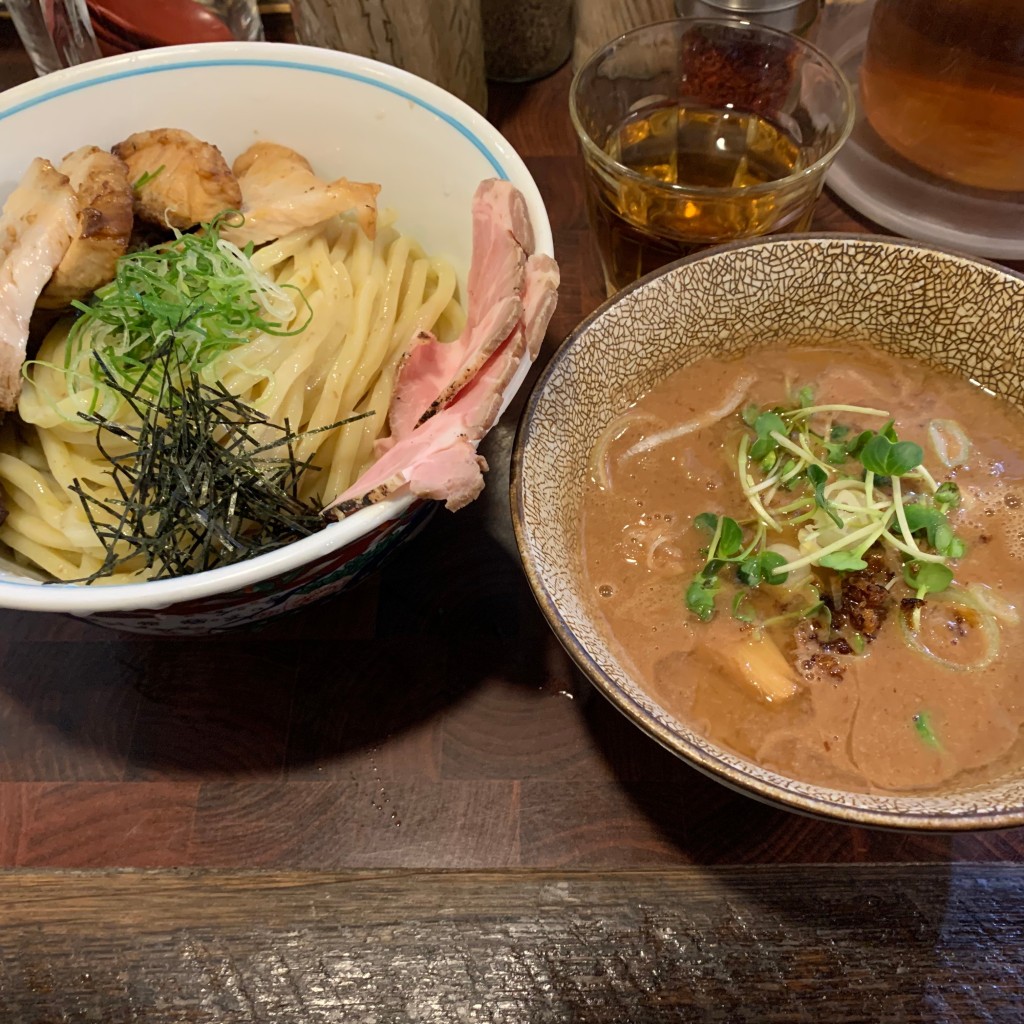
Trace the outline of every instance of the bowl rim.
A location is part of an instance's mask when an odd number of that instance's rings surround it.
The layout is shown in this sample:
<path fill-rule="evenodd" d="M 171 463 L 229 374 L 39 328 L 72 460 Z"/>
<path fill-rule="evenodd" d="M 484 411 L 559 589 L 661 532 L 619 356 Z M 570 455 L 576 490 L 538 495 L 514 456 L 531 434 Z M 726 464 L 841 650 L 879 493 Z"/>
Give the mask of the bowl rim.
<path fill-rule="evenodd" d="M 857 103 L 853 86 L 836 61 L 817 45 L 801 36 L 754 21 L 746 21 L 724 16 L 719 18 L 671 18 L 631 28 L 596 49 L 574 73 L 570 85 L 568 104 L 570 117 L 581 150 L 604 169 L 618 177 L 649 188 L 651 179 L 613 158 L 597 143 L 583 124 L 578 99 L 584 76 L 619 44 L 658 30 L 710 26 L 724 28 L 735 35 L 760 36 L 786 43 L 804 55 L 815 57 L 832 76 L 837 89 L 843 98 L 843 118 L 836 126 L 834 140 L 825 153 L 805 167 L 773 180 L 754 185 L 734 187 L 716 187 L 663 182 L 658 185 L 667 193 L 681 197 L 726 199 L 739 193 L 756 196 L 787 191 L 798 183 L 817 178 L 829 167 L 853 131 L 857 113 Z"/>
<path fill-rule="evenodd" d="M 146 75 L 224 67 L 260 67 L 323 74 L 350 80 L 396 94 L 442 120 L 478 150 L 501 179 L 512 180 L 525 196 L 532 219 L 538 252 L 554 255 L 551 225 L 538 185 L 514 147 L 483 115 L 444 89 L 403 69 L 354 54 L 306 45 L 260 41 L 232 41 L 184 44 L 149 49 L 103 58 L 45 75 L 0 93 L 0 124 L 17 114 L 79 90 Z M 154 610 L 235 591 L 313 563 L 357 541 L 380 526 L 403 516 L 416 499 L 406 492 L 368 506 L 310 536 L 245 561 L 176 578 L 86 587 L 70 583 L 41 583 L 29 576 L 0 578 L 0 608 L 82 614 L 116 611 Z M 526 366 L 506 389 L 501 411 L 507 407 L 530 367 Z"/>
<path fill-rule="evenodd" d="M 512 448 L 509 490 L 513 529 L 524 572 L 535 599 L 550 628 L 578 668 L 607 700 L 651 738 L 694 768 L 737 791 L 767 803 L 810 816 L 862 826 L 901 831 L 956 832 L 1024 826 L 1024 799 L 1016 809 L 996 811 L 974 811 L 957 814 L 860 808 L 792 790 L 728 764 L 715 752 L 724 749 L 707 740 L 703 745 L 687 741 L 659 721 L 621 689 L 596 662 L 563 619 L 531 554 L 523 485 L 526 451 L 536 410 L 553 375 L 570 350 L 598 319 L 625 297 L 654 280 L 690 264 L 725 253 L 781 243 L 853 242 L 933 253 L 993 270 L 1024 283 L 1024 273 L 950 248 L 887 235 L 847 232 L 815 232 L 768 235 L 729 242 L 683 257 L 640 278 L 605 300 L 564 339 L 538 376 L 531 389 L 518 422 Z M 928 794 L 911 795 L 891 794 L 893 802 L 928 799 Z M 801 782 L 805 789 L 824 793 L 827 787 Z M 732 757 L 758 768 L 753 762 L 729 752 Z"/>

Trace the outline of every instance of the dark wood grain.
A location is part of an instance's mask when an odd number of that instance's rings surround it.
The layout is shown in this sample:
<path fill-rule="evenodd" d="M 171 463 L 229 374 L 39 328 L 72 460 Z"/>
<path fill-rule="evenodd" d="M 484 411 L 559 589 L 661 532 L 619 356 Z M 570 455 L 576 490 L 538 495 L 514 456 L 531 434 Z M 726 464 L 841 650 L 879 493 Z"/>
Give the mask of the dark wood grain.
<path fill-rule="evenodd" d="M 34 76 L 29 58 L 21 46 L 12 22 L 7 18 L 0 18 L 0 89 L 6 89 L 29 80 Z"/>
<path fill-rule="evenodd" d="M 526 388 L 482 447 L 491 467 L 484 496 L 455 516 L 441 511 L 383 572 L 360 587 L 278 621 L 222 637 L 173 639 L 120 635 L 71 618 L 0 611 L 0 866 L 72 868 L 201 866 L 284 870 L 379 868 L 527 868 L 596 870 L 693 865 L 1007 861 L 1024 855 L 1024 830 L 950 837 L 871 832 L 808 819 L 756 803 L 696 773 L 641 734 L 590 688 L 552 637 L 525 583 L 512 535 L 507 495 L 509 453 Z M 604 300 L 601 276 L 587 227 L 579 163 L 566 105 L 570 76 L 568 67 L 530 86 L 491 85 L 490 117 L 525 158 L 548 205 L 563 277 L 560 299 L 534 378 L 559 342 Z M 9 22 L 0 21 L 0 88 L 32 77 Z M 877 230 L 825 194 L 814 224 L 824 230 Z M 274 38 L 287 37 L 286 19 L 267 24 Z"/>
<path fill-rule="evenodd" d="M 501 1024 L 715 1022 L 722 1024 L 813 1024 L 1015 1022 L 1023 1019 L 1024 868 L 998 867 L 968 871 L 919 864 L 911 872 L 882 867 L 761 868 L 618 873 L 302 874 L 114 874 L 58 876 L 29 872 L 0 877 L 0 983 L 4 1020 L 49 1024 L 132 1021 L 141 1024 L 257 1024 L 412 1021 L 421 1024 Z"/>
<path fill-rule="evenodd" d="M 728 1024 L 1019 1021 L 1024 1019 L 1024 871 L 1024 830 L 951 836 L 885 833 L 822 822 L 756 803 L 695 772 L 637 731 L 582 678 L 551 635 L 522 576 L 507 510 L 508 460 L 525 389 L 482 448 L 491 466 L 484 496 L 456 516 L 441 512 L 384 571 L 357 589 L 275 622 L 213 639 L 122 636 L 71 618 L 0 611 L 0 868 L 0 1007 L 4 1024 L 252 1024 L 357 1022 L 653 1024 L 694 1021 Z M 569 70 L 527 87 L 491 84 L 490 116 L 525 158 L 547 203 L 563 275 L 560 301 L 533 378 L 561 340 L 605 298 L 588 229 L 575 141 L 566 111 Z M 0 19 L 0 89 L 32 77 L 9 22 Z M 832 231 L 879 231 L 826 193 L 816 209 L 815 228 Z M 286 15 L 267 23 L 271 38 L 289 38 Z"/>

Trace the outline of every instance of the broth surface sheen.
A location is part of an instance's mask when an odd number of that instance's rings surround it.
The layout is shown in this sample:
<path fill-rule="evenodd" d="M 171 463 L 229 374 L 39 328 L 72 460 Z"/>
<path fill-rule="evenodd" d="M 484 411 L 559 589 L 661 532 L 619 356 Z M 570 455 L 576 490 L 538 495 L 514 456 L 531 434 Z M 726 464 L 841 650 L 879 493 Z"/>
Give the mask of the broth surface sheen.
<path fill-rule="evenodd" d="M 710 740 L 773 771 L 814 784 L 866 792 L 922 792 L 1004 774 L 1024 759 L 1024 632 L 1015 612 L 1024 605 L 1024 415 L 963 379 L 872 349 L 770 348 L 733 360 L 701 360 L 669 376 L 616 421 L 622 426 L 603 439 L 599 461 L 605 474 L 589 481 L 583 504 L 581 535 L 587 592 L 615 647 L 644 689 L 668 712 Z M 734 654 L 764 632 L 732 615 L 729 602 L 739 584 L 725 585 L 711 620 L 702 622 L 686 605 L 686 587 L 704 565 L 710 538 L 693 523 L 701 512 L 749 520 L 750 506 L 737 478 L 735 453 L 745 406 L 780 406 L 805 384 L 814 388 L 814 404 L 843 404 L 891 411 L 899 438 L 919 444 L 937 482 L 955 481 L 962 499 L 948 519 L 967 551 L 950 563 L 958 593 L 982 584 L 1000 611 L 997 654 L 984 667 L 954 668 L 920 653 L 905 636 L 914 594 L 898 572 L 888 586 L 894 610 L 859 652 L 834 653 L 813 666 L 796 638 L 800 620 L 772 631 L 795 682 L 791 698 L 773 700 L 736 674 Z M 940 595 L 925 595 L 919 636 L 948 661 L 983 662 L 984 630 L 971 628 L 971 615 L 952 614 Z M 937 421 L 957 421 L 971 440 L 967 462 L 947 469 L 938 459 L 929 429 Z M 646 438 L 678 424 L 707 424 L 644 451 L 631 451 Z M 848 416 L 853 429 L 881 426 Z"/>

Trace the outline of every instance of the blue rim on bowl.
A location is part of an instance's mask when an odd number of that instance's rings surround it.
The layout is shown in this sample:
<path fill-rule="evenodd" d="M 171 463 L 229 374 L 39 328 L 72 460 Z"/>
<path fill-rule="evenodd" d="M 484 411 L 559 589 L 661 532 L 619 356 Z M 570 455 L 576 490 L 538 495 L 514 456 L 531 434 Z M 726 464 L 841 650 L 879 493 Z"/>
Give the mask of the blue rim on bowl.
<path fill-rule="evenodd" d="M 30 160 L 38 146 L 29 121 L 52 104 L 77 103 L 96 91 L 93 103 L 109 101 L 110 89 L 159 79 L 161 88 L 172 92 L 181 80 L 198 72 L 219 75 L 248 74 L 247 83 L 258 81 L 262 90 L 293 88 L 293 75 L 323 76 L 325 83 L 343 81 L 381 95 L 381 105 L 393 98 L 422 115 L 421 130 L 446 134 L 448 150 L 474 151 L 482 169 L 479 177 L 493 176 L 511 180 L 525 196 L 536 234 L 538 251 L 554 254 L 550 227 L 541 195 L 525 164 L 505 138 L 479 113 L 441 88 L 397 68 L 354 55 L 299 45 L 258 42 L 197 43 L 153 49 L 107 58 L 51 74 L 0 94 L 0 137 L 10 131 Z M 280 581 L 278 598 L 293 593 L 289 581 L 308 567 L 328 560 L 336 573 L 348 548 L 361 555 L 365 537 L 381 538 L 400 525 L 407 536 L 410 524 L 422 522 L 421 503 L 402 493 L 331 524 L 319 533 L 250 560 L 180 578 L 98 587 L 39 582 L 0 571 L 0 607 L 89 615 L 109 612 L 112 624 L 129 627 L 133 615 L 145 613 L 138 628 L 151 628 L 156 616 L 173 619 L 175 606 L 212 608 L 208 612 L 187 616 L 192 628 L 210 627 L 236 595 L 252 604 L 250 619 L 272 613 L 274 604 L 253 597 L 271 581 Z M 159 108 L 147 111 L 129 110 L 123 119 L 128 133 L 144 125 L 136 124 L 145 113 L 148 128 L 164 118 Z M 529 365 L 524 365 L 504 393 L 503 409 L 526 377 Z M 468 196 L 465 205 L 466 231 L 471 218 Z"/>

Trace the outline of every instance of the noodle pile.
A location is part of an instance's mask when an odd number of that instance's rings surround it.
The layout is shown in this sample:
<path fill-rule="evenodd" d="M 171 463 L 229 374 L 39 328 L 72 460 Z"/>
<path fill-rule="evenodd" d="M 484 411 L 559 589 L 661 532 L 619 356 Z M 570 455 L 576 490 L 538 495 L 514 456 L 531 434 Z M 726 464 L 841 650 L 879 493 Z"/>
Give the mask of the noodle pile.
<path fill-rule="evenodd" d="M 431 330 L 445 341 L 457 336 L 465 317 L 457 299 L 457 279 L 451 265 L 429 257 L 390 223 L 379 223 L 375 241 L 343 214 L 315 227 L 296 231 L 253 253 L 253 266 L 273 280 L 283 295 L 302 293 L 282 325 L 294 335 L 259 333 L 252 340 L 226 352 L 202 370 L 202 379 L 215 381 L 276 424 L 296 433 L 318 430 L 361 413 L 373 413 L 351 423 L 297 439 L 293 455 L 319 468 L 303 474 L 299 497 L 326 502 L 349 486 L 374 459 L 374 441 L 384 433 L 398 363 L 411 338 L 420 330 Z M 82 580 L 101 568 L 106 553 L 77 494 L 68 490 L 76 481 L 92 493 L 117 502 L 109 462 L 97 446 L 97 427 L 77 416 L 88 408 L 89 390 L 69 392 L 65 363 L 67 322 L 50 331 L 33 363 L 29 363 L 16 417 L 9 417 L 0 434 L 0 485 L 9 514 L 0 528 L 0 538 L 21 565 L 60 580 Z M 131 582 L 153 574 L 129 563 L 97 582 Z M 122 404 L 113 420 L 131 414 Z M 104 446 L 114 455 L 118 447 L 104 439 Z"/>

